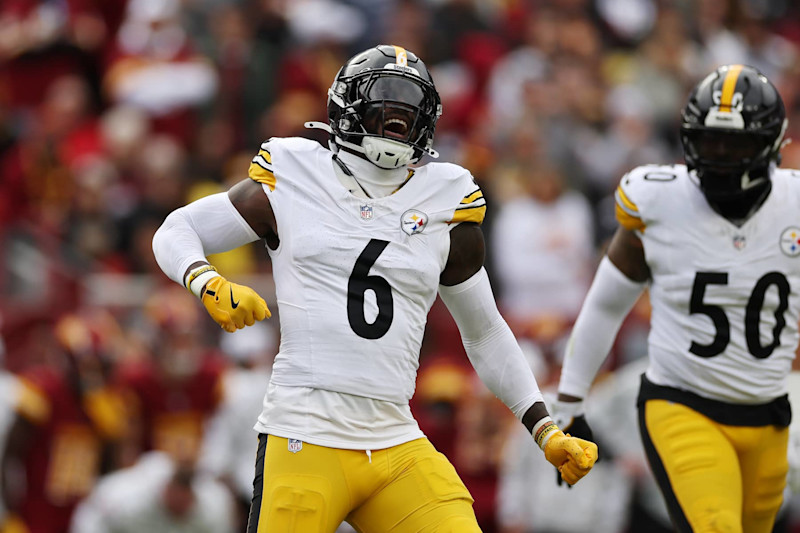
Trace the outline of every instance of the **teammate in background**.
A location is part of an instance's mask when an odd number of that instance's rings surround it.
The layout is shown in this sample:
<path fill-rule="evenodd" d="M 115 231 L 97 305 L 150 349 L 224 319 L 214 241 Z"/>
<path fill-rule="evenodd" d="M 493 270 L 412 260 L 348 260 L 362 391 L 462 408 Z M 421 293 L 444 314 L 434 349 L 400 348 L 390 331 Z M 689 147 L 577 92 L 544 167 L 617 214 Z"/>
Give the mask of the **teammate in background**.
<path fill-rule="evenodd" d="M 480 377 L 525 425 L 566 482 L 572 485 L 589 472 L 597 455 L 594 443 L 564 435 L 550 419 L 539 388 L 514 337 L 497 309 L 484 267 L 484 239 L 480 227 L 486 208 L 481 191 L 468 171 L 454 164 L 436 163 L 409 168 L 426 154 L 437 157 L 431 143 L 442 105 L 424 62 L 402 47 L 382 45 L 357 54 L 340 69 L 328 94 L 328 124 L 307 123 L 330 133 L 330 150 L 303 138 L 273 138 L 262 144 L 250 167 L 249 177 L 224 193 L 206 197 L 171 213 L 153 239 L 154 254 L 165 274 L 198 295 L 211 316 L 228 332 L 270 316 L 264 300 L 250 288 L 226 281 L 206 260 L 206 256 L 264 238 L 273 264 L 281 329 L 281 344 L 256 430 L 260 433 L 249 531 L 333 532 L 344 519 L 361 531 L 478 531 L 471 497 L 451 465 L 427 440 L 412 417 L 408 403 L 413 392 L 426 317 L 438 291 L 458 325 L 467 354 Z"/>
<path fill-rule="evenodd" d="M 640 433 L 648 459 L 665 499 L 674 527 L 679 531 L 771 532 L 786 484 L 788 427 L 791 415 L 786 382 L 798 342 L 800 264 L 800 172 L 778 168 L 787 122 L 783 103 L 774 85 L 751 66 L 727 65 L 710 74 L 693 89 L 683 110 L 680 133 L 686 165 L 637 167 L 623 177 L 616 193 L 618 228 L 601 263 L 573 330 L 562 371 L 554 418 L 575 435 L 589 435 L 582 401 L 610 348 L 620 324 L 645 287 L 649 286 L 652 311 L 648 367 L 642 378 L 638 401 Z"/>

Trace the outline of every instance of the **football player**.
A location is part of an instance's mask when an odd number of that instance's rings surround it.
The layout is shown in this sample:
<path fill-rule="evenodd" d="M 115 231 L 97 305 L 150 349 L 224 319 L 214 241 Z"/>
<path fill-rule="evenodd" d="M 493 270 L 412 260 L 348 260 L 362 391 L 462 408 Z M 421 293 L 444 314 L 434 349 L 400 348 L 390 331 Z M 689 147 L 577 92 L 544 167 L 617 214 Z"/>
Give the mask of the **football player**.
<path fill-rule="evenodd" d="M 197 295 L 216 322 L 231 332 L 271 315 L 264 301 L 255 291 L 222 278 L 204 256 L 264 238 L 272 261 L 281 327 L 281 343 L 257 427 L 260 441 L 248 531 L 333 532 L 344 519 L 361 531 L 478 531 L 471 497 L 450 463 L 425 439 L 409 409 L 427 314 L 438 292 L 457 322 L 468 356 L 482 380 L 522 421 L 566 482 L 572 485 L 589 472 L 597 455 L 594 443 L 564 435 L 551 420 L 534 377 L 510 329 L 498 312 L 483 264 L 485 244 L 480 226 L 486 209 L 482 193 L 467 170 L 454 164 L 436 163 L 410 168 L 425 155 L 438 156 L 431 144 L 442 106 L 429 72 L 418 56 L 398 46 L 382 45 L 355 55 L 340 69 L 328 93 L 328 123 L 307 123 L 330 133 L 329 149 L 303 138 L 273 138 L 261 145 L 245 179 L 224 193 L 203 198 L 170 214 L 153 239 L 154 254 L 165 273 Z"/>
<path fill-rule="evenodd" d="M 573 434 L 588 435 L 582 401 L 610 348 L 620 324 L 645 287 L 649 288 L 652 312 L 648 345 L 649 365 L 642 378 L 638 401 L 640 435 L 677 531 L 770 532 L 780 506 L 787 473 L 787 429 L 791 415 L 786 382 L 798 342 L 800 271 L 800 171 L 778 168 L 787 122 L 782 99 L 773 84 L 753 67 L 732 64 L 718 68 L 694 87 L 682 112 L 681 137 L 686 165 L 637 167 L 623 177 L 616 192 L 616 216 L 620 224 L 601 263 L 571 335 L 559 384 L 559 401 L 554 404 L 554 418 Z"/>

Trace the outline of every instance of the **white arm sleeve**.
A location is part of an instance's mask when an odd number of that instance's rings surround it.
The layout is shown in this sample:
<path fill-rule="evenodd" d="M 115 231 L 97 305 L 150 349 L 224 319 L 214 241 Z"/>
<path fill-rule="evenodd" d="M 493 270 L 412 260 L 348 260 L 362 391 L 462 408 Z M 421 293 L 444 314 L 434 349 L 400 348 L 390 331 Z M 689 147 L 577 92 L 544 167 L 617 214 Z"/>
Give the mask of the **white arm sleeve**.
<path fill-rule="evenodd" d="M 528 408 L 538 401 L 543 401 L 543 397 L 533 373 L 508 325 L 498 311 L 486 271 L 482 268 L 479 272 L 467 280 L 455 286 L 439 286 L 439 294 L 452 315 L 458 327 L 468 358 L 480 378 L 493 393 L 508 406 L 517 418 L 521 420 Z"/>
<path fill-rule="evenodd" d="M 197 261 L 206 262 L 206 255 L 228 251 L 259 239 L 257 235 L 233 205 L 226 193 L 218 193 L 200 199 L 174 211 L 168 216 L 155 234 L 152 243 L 154 255 L 160 267 L 167 276 L 178 283 L 183 284 L 183 277 L 188 267 Z"/>
<path fill-rule="evenodd" d="M 619 329 L 628 313 L 643 291 L 646 284 L 633 281 L 623 274 L 606 256 L 602 259 L 574 326 L 567 347 L 558 388 L 558 392 L 584 399 L 598 371 L 610 351 Z"/>

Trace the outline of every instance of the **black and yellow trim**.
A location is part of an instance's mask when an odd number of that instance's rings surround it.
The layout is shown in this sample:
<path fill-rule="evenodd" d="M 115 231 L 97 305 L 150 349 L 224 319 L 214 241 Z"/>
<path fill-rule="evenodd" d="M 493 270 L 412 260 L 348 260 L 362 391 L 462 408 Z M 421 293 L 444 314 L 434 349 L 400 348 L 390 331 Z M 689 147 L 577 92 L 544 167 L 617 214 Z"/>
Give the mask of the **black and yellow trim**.
<path fill-rule="evenodd" d="M 635 203 L 631 201 L 625 193 L 621 186 L 618 186 L 615 195 L 616 204 L 615 207 L 615 216 L 622 227 L 629 230 L 645 231 L 646 225 L 642 220 L 638 208 Z"/>
<path fill-rule="evenodd" d="M 692 533 L 692 528 L 681 506 L 673 489 L 663 462 L 651 438 L 649 429 L 646 422 L 646 405 L 640 405 L 638 409 L 638 416 L 640 436 L 651 470 L 658 484 L 667 507 L 668 513 L 674 529 L 679 533 Z"/>
<path fill-rule="evenodd" d="M 647 400 L 661 399 L 684 405 L 720 424 L 732 426 L 759 427 L 771 425 L 787 428 L 791 421 L 791 406 L 786 394 L 766 403 L 758 404 L 733 404 L 705 398 L 691 392 L 675 388 L 654 384 L 642 375 L 640 390 L 637 402 L 641 409 Z"/>
<path fill-rule="evenodd" d="M 266 184 L 273 191 L 276 185 L 276 180 L 273 169 L 271 155 L 267 148 L 267 143 L 263 143 L 258 153 L 253 159 L 248 170 L 248 174 L 250 178 L 259 183 Z"/>
<path fill-rule="evenodd" d="M 263 496 L 265 463 L 265 455 L 268 436 L 265 434 L 258 434 L 258 443 L 255 466 L 254 490 L 249 513 L 247 529 L 246 533 L 257 533 L 259 530 L 259 526 Z"/>
<path fill-rule="evenodd" d="M 486 203 L 481 189 L 478 188 L 473 191 L 464 196 L 464 197 L 455 211 L 451 220 L 447 222 L 448 224 L 466 222 L 473 222 L 478 224 L 482 223 L 485 217 L 486 209 Z"/>

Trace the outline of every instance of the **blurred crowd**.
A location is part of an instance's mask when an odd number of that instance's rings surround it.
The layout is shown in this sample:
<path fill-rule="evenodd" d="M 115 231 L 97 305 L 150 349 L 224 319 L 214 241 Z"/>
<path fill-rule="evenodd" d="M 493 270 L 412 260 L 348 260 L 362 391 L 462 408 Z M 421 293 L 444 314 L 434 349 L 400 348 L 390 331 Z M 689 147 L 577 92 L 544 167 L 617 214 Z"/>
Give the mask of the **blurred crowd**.
<path fill-rule="evenodd" d="M 557 378 L 564 344 L 605 243 L 615 227 L 612 194 L 622 174 L 636 165 L 679 163 L 678 118 L 689 88 L 721 63 L 746 63 L 761 69 L 782 92 L 789 118 L 788 138 L 800 138 L 800 5 L 788 0 L 2 0 L 0 6 L 0 443 L 4 455 L 0 532 L 81 533 L 138 531 L 241 532 L 251 491 L 256 434 L 252 431 L 280 338 L 275 320 L 223 336 L 188 292 L 165 278 L 150 252 L 153 233 L 170 211 L 199 197 L 224 190 L 244 177 L 260 142 L 272 136 L 304 136 L 327 142 L 317 131 L 303 129 L 304 120 L 325 120 L 326 91 L 342 63 L 354 53 L 379 43 L 399 44 L 419 55 L 430 67 L 445 108 L 434 138 L 442 159 L 469 167 L 487 197 L 487 265 L 501 310 L 519 339 L 544 390 Z M 639 449 L 615 446 L 622 426 L 637 443 L 630 383 L 609 380 L 596 415 L 602 459 L 586 481 L 572 489 L 556 486 L 555 475 L 521 427 L 477 380 L 464 355 L 457 329 L 438 301 L 431 312 L 413 409 L 434 445 L 451 459 L 476 500 L 475 510 L 485 533 L 661 531 L 668 523 Z M 223 275 L 256 288 L 276 310 L 267 253 L 253 245 L 211 258 Z M 638 375 L 645 351 L 649 308 L 644 298 L 627 320 L 605 368 Z M 800 169 L 800 144 L 785 147 L 783 165 Z M 780 528 L 800 531 L 793 509 L 787 507 Z M 580 512 L 561 513 L 580 501 Z"/>

